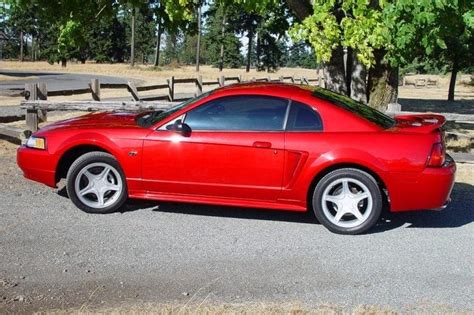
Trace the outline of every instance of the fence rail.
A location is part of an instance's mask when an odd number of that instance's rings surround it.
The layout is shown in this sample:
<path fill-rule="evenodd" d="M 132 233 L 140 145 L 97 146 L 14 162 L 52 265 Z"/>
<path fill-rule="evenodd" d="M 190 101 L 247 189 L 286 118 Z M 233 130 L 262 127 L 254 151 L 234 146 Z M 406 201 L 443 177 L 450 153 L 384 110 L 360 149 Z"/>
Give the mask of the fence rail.
<path fill-rule="evenodd" d="M 136 112 L 161 109 L 167 109 L 179 103 L 175 102 L 141 101 L 143 102 L 127 101 L 83 101 L 59 101 L 54 103 L 49 101 L 36 100 L 34 101 L 22 101 L 20 107 L 20 108 L 33 111 L 37 110 L 56 111 L 119 111 Z"/>
<path fill-rule="evenodd" d="M 4 124 L 0 124 L 0 135 L 9 136 L 7 137 L 14 138 L 20 140 L 24 139 L 25 137 L 25 130 L 15 127 L 6 125 Z"/>

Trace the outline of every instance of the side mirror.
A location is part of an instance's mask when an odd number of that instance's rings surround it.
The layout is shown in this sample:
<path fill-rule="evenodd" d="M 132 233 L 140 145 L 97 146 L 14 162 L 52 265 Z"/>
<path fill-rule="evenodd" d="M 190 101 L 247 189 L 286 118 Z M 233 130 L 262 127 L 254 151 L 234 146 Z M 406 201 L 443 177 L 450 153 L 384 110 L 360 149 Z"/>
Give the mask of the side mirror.
<path fill-rule="evenodd" d="M 176 120 L 174 123 L 167 126 L 166 127 L 167 130 L 173 131 L 182 135 L 182 136 L 189 137 L 191 134 L 192 130 L 190 126 L 185 123 L 181 122 L 183 121 L 179 119 L 180 120 Z"/>

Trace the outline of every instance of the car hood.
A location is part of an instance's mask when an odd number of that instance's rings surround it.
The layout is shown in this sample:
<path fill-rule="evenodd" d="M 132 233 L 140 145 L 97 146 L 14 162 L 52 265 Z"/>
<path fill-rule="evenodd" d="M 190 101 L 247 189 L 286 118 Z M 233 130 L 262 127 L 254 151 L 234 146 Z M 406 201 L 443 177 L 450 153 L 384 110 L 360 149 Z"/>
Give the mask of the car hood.
<path fill-rule="evenodd" d="M 55 123 L 49 125 L 40 129 L 44 131 L 56 129 L 62 129 L 79 128 L 83 129 L 92 128 L 140 128 L 136 122 L 136 118 L 143 114 L 129 113 L 94 113 L 81 116 L 65 120 L 59 121 Z"/>

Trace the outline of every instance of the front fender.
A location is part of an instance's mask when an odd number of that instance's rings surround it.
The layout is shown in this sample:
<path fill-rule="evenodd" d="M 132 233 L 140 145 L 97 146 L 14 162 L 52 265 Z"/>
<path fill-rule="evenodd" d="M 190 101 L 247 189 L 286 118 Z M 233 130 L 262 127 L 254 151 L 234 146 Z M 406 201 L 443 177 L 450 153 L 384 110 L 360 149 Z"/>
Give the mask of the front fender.
<path fill-rule="evenodd" d="M 85 132 L 66 138 L 61 143 L 56 149 L 54 153 L 58 163 L 63 155 L 71 149 L 80 146 L 95 146 L 113 155 L 118 161 L 122 168 L 131 188 L 135 189 L 135 185 L 140 185 L 140 180 L 142 176 L 142 157 L 143 139 L 140 137 L 108 136 L 101 133 L 91 132 Z"/>
<path fill-rule="evenodd" d="M 56 152 L 52 153 L 59 157 L 63 156 L 66 152 L 75 147 L 81 146 L 85 146 L 89 145 L 98 147 L 108 152 L 113 155 L 119 160 L 123 157 L 123 151 L 119 148 L 117 144 L 109 138 L 101 134 L 92 132 L 84 133 L 74 135 L 66 139 L 57 147 Z"/>

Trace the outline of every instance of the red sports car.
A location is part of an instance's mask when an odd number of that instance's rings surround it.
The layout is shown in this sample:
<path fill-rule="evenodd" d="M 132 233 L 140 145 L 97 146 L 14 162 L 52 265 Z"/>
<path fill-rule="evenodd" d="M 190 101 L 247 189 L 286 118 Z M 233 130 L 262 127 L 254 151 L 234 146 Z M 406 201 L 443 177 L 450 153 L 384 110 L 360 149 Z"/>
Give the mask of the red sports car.
<path fill-rule="evenodd" d="M 331 231 L 344 234 L 362 233 L 376 224 L 384 207 L 394 212 L 422 209 L 440 209 L 447 204 L 453 185 L 456 167 L 452 158 L 446 154 L 443 135 L 440 129 L 446 119 L 438 115 L 421 115 L 399 116 L 393 119 L 378 111 L 345 97 L 320 88 L 284 84 L 253 83 L 228 86 L 206 93 L 167 110 L 137 114 L 125 113 L 96 113 L 52 124 L 34 133 L 18 151 L 17 160 L 26 177 L 55 188 L 61 178 L 66 178 L 66 189 L 73 203 L 85 212 L 108 213 L 118 210 L 128 198 L 133 198 L 300 211 L 313 211 L 318 220 Z"/>

